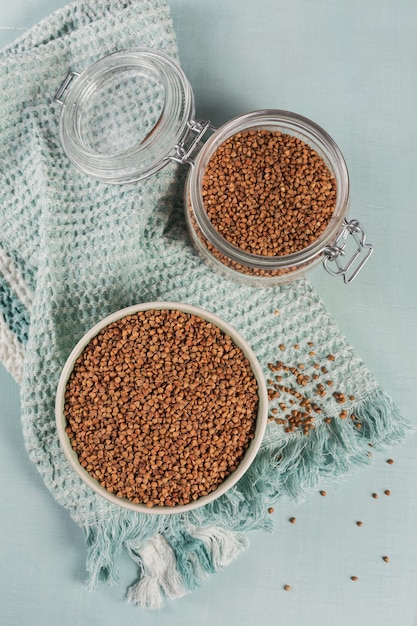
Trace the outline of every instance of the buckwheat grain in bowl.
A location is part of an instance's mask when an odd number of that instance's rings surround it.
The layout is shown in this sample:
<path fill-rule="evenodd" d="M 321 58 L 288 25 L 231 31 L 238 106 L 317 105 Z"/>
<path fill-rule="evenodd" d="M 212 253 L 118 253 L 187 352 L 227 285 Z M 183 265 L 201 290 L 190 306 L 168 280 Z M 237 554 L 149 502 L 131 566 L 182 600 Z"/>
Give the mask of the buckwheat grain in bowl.
<path fill-rule="evenodd" d="M 59 439 L 65 455 L 76 472 L 94 491 L 121 507 L 150 513 L 176 513 L 199 507 L 222 495 L 241 478 L 252 462 L 261 444 L 267 420 L 267 390 L 259 363 L 246 342 L 231 326 L 216 316 L 200 308 L 178 303 L 147 303 L 120 310 L 101 321 L 86 334 L 73 350 L 62 371 L 56 397 L 56 421 Z"/>

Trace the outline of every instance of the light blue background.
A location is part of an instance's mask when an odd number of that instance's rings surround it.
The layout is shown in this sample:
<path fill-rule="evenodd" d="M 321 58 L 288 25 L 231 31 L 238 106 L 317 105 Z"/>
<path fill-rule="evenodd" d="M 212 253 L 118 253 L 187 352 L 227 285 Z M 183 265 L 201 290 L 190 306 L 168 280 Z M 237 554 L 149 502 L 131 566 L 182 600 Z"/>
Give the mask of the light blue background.
<path fill-rule="evenodd" d="M 369 241 L 375 245 L 375 254 L 356 282 L 348 287 L 316 268 L 310 276 L 340 327 L 406 417 L 416 425 L 417 345 L 416 235 L 417 224 L 417 4 L 412 0 L 170 0 L 182 64 L 195 92 L 198 116 L 219 125 L 237 114 L 260 108 L 283 108 L 307 115 L 328 130 L 344 152 L 351 178 L 351 214 L 366 226 Z M 135 576 L 136 570 L 127 559 L 121 563 L 121 586 L 88 592 L 84 589 L 84 540 L 81 532 L 47 492 L 35 468 L 27 459 L 20 427 L 18 387 L 0 365 L 0 624 L 7 626 L 80 626 L 141 625 L 290 626 L 417 626 L 417 458 L 415 437 L 387 454 L 375 455 L 375 463 L 327 494 L 325 498 L 313 493 L 303 505 L 281 504 L 274 513 L 274 534 L 252 533 L 250 549 L 223 572 L 209 579 L 201 589 L 157 612 L 141 611 L 124 601 L 125 588 Z M 6 45 L 39 20 L 66 3 L 62 0 L 0 0 L 0 45 Z M 283 591 L 284 583 L 293 586 L 290 593 Z M 297 524 L 287 522 L 291 515 L 297 516 Z M 396 462 L 390 466 L 385 461 L 390 455 Z M 390 488 L 390 498 L 382 493 Z M 351 574 L 360 578 L 352 583 Z"/>

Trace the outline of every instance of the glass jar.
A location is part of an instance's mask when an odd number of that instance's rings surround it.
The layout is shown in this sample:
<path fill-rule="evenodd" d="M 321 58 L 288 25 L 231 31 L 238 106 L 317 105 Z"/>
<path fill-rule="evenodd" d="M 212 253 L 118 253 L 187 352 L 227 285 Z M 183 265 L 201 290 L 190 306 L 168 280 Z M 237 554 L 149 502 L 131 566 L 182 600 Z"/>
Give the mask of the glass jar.
<path fill-rule="evenodd" d="M 75 166 L 85 173 L 104 182 L 115 184 L 135 182 L 152 175 L 167 165 L 172 157 L 177 155 L 175 148 L 189 131 L 190 123 L 195 114 L 193 93 L 185 76 L 179 66 L 167 55 L 152 50 L 130 49 L 106 55 L 80 73 L 72 71 L 67 76 L 55 95 L 55 99 L 62 107 L 60 122 L 60 136 L 63 149 Z"/>
<path fill-rule="evenodd" d="M 357 220 L 347 221 L 349 202 L 349 177 L 344 159 L 334 140 L 314 122 L 294 113 L 278 110 L 254 111 L 234 118 L 215 130 L 208 121 L 196 121 L 193 92 L 185 75 L 175 61 L 163 53 L 154 50 L 130 49 L 107 55 L 79 73 L 70 72 L 54 97 L 61 106 L 60 135 L 64 150 L 75 166 L 87 174 L 107 183 L 118 184 L 135 182 L 152 175 L 174 160 L 190 167 L 185 186 L 185 214 L 190 237 L 196 249 L 211 267 L 230 278 L 253 285 L 274 285 L 298 278 L 321 261 L 330 274 L 343 277 L 345 283 L 351 283 L 372 253 L 372 246 L 366 242 L 366 234 Z M 332 214 L 323 232 L 301 249 L 279 256 L 255 254 L 239 247 L 223 236 L 209 218 L 203 199 L 203 180 L 210 160 L 223 143 L 238 133 L 247 131 L 271 131 L 295 137 L 317 153 L 324 162 L 335 181 L 336 197 Z"/>

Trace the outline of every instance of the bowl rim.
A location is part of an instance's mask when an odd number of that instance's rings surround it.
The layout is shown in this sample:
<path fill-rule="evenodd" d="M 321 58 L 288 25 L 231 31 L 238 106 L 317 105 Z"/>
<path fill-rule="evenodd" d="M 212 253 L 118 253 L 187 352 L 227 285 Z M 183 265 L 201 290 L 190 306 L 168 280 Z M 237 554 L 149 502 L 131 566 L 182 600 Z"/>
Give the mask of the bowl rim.
<path fill-rule="evenodd" d="M 96 493 L 120 508 L 150 514 L 177 514 L 197 509 L 217 499 L 225 493 L 240 480 L 249 468 L 260 448 L 266 428 L 268 413 L 268 398 L 266 382 L 261 366 L 255 354 L 241 334 L 228 323 L 216 314 L 212 313 L 201 307 L 174 301 L 152 301 L 133 305 L 117 310 L 103 318 L 88 330 L 75 345 L 62 368 L 57 387 L 55 402 L 55 420 L 59 442 L 62 450 L 67 460 L 83 482 Z M 248 359 L 258 385 L 258 407 L 254 437 L 251 441 L 237 469 L 228 476 L 215 490 L 204 496 L 183 505 L 168 507 L 155 506 L 149 507 L 142 503 L 136 504 L 126 498 L 121 498 L 108 491 L 79 464 L 77 455 L 73 449 L 65 431 L 66 423 L 63 413 L 66 387 L 71 373 L 77 359 L 92 339 L 104 328 L 114 322 L 123 318 L 147 310 L 179 310 L 185 313 L 195 315 L 217 326 L 226 334 L 230 336 L 234 344 L 239 347 Z"/>

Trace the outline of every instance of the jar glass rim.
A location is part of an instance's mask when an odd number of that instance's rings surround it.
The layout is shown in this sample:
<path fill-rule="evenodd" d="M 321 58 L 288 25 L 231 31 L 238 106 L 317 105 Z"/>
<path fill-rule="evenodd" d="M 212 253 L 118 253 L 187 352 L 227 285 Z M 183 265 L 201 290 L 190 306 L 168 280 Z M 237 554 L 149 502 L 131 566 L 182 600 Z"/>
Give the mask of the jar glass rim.
<path fill-rule="evenodd" d="M 205 238 L 214 246 L 233 261 L 249 268 L 271 270 L 309 262 L 323 252 L 324 248 L 336 239 L 348 210 L 349 200 L 349 179 L 347 167 L 343 156 L 338 146 L 329 134 L 315 122 L 301 115 L 289 111 L 274 109 L 264 109 L 250 112 L 236 117 L 221 126 L 206 142 L 199 153 L 192 168 L 188 189 L 197 224 Z M 251 253 L 239 248 L 228 241 L 216 230 L 206 213 L 202 193 L 202 183 L 206 167 L 218 147 L 231 136 L 244 130 L 258 130 L 275 130 L 296 136 L 312 147 L 323 159 L 336 179 L 337 192 L 335 209 L 328 225 L 322 234 L 308 246 L 289 255 L 275 256 L 264 256 Z"/>

